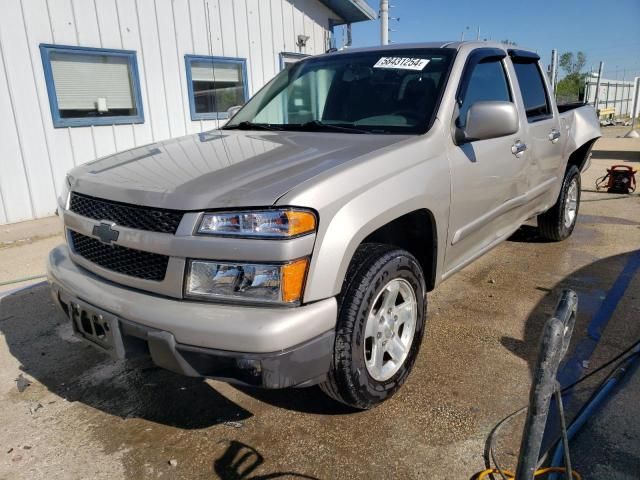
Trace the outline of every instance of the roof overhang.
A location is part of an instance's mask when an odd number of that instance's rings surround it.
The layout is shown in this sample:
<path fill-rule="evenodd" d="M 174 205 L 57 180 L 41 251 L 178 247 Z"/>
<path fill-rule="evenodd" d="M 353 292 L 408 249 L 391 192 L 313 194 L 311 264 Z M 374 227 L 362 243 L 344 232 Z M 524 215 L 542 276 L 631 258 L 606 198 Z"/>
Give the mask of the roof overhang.
<path fill-rule="evenodd" d="M 377 18 L 377 12 L 364 0 L 321 0 L 319 1 L 336 13 L 344 22 L 336 22 L 333 24 L 350 23 L 372 20 Z"/>

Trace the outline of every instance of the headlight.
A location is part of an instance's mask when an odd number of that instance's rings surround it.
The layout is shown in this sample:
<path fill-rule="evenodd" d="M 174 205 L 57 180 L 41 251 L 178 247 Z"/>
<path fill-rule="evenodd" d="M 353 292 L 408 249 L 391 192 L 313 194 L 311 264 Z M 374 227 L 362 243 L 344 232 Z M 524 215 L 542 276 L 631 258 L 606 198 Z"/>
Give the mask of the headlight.
<path fill-rule="evenodd" d="M 307 270 L 308 262 L 307 257 L 285 264 L 240 264 L 199 260 L 192 260 L 189 264 L 189 271 L 186 285 L 186 295 L 192 297 L 206 297 L 210 299 L 233 300 L 287 304 L 297 304 L 301 298 Z"/>
<path fill-rule="evenodd" d="M 204 214 L 198 228 L 200 234 L 277 238 L 289 238 L 313 232 L 316 227 L 316 218 L 313 212 L 303 210 L 287 209 L 285 210 L 270 210 L 246 212 L 231 212 L 209 213 Z"/>

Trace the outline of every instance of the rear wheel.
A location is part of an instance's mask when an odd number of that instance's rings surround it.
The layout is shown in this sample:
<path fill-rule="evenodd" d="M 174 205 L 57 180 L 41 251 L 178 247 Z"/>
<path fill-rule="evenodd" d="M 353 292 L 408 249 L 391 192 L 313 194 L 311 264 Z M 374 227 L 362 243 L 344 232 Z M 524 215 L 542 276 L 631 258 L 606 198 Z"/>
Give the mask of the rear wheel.
<path fill-rule="evenodd" d="M 426 309 L 424 276 L 416 258 L 408 252 L 391 246 L 378 244 L 362 244 L 351 262 L 340 299 L 334 355 L 327 381 L 320 385 L 323 391 L 338 401 L 360 409 L 371 408 L 392 396 L 405 381 L 415 361 L 423 335 Z"/>
<path fill-rule="evenodd" d="M 560 241 L 568 238 L 571 234 L 575 226 L 579 209 L 581 188 L 580 171 L 575 165 L 571 165 L 566 171 L 561 190 L 556 204 L 546 212 L 538 216 L 538 226 L 541 235 L 547 239 L 553 241 Z"/>

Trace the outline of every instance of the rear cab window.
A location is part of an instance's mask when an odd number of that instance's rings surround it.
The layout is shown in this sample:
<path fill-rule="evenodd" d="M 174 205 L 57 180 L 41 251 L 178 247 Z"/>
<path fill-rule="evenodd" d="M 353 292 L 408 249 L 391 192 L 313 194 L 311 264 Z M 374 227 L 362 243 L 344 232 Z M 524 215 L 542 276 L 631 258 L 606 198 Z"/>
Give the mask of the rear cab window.
<path fill-rule="evenodd" d="M 525 107 L 526 115 L 528 122 L 533 122 L 553 117 L 553 113 L 541 71 L 538 62 L 528 58 L 523 58 L 513 57 L 512 61 Z"/>

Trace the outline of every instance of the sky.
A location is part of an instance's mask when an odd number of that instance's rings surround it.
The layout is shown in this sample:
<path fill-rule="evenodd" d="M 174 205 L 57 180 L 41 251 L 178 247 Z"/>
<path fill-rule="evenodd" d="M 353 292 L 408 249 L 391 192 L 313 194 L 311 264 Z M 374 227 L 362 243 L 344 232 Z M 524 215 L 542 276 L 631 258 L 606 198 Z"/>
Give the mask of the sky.
<path fill-rule="evenodd" d="M 400 18 L 399 22 L 390 20 L 390 40 L 396 43 L 423 41 L 460 40 L 463 30 L 467 39 L 475 40 L 478 25 L 480 29 L 481 39 L 508 40 L 516 42 L 518 46 L 537 51 L 546 66 L 550 63 L 551 51 L 554 47 L 559 53 L 583 51 L 587 56 L 586 72 L 591 68 L 597 71 L 599 60 L 604 62 L 603 78 L 618 79 L 640 76 L 640 0 L 478 0 L 438 0 L 390 0 L 390 16 Z M 380 26 L 378 20 L 353 24 L 353 47 L 376 45 L 380 43 Z M 378 12 L 378 0 L 366 0 Z M 335 33 L 341 37 L 342 32 L 339 26 Z"/>

